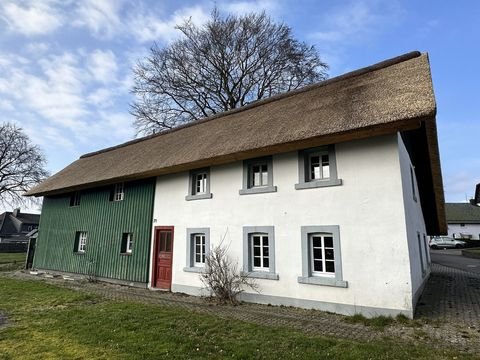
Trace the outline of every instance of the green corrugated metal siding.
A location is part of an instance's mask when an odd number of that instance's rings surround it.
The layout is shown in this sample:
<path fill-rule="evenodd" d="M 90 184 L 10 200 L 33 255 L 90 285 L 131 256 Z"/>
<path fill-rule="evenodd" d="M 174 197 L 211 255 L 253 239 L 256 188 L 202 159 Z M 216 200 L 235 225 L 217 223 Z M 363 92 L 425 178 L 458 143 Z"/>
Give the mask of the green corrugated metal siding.
<path fill-rule="evenodd" d="M 84 274 L 101 277 L 147 283 L 148 279 L 149 252 L 150 248 L 155 180 L 151 179 L 145 181 L 125 183 L 125 197 L 123 201 L 113 202 L 109 201 L 110 188 L 102 188 L 82 191 L 80 206 L 76 207 L 69 207 L 70 195 L 44 198 L 37 246 L 34 261 L 34 268 L 46 269 Z M 79 254 L 74 252 L 75 235 L 77 231 L 87 231 L 87 242 L 85 254 Z M 121 255 L 122 233 L 132 232 L 134 241 L 132 255 Z"/>

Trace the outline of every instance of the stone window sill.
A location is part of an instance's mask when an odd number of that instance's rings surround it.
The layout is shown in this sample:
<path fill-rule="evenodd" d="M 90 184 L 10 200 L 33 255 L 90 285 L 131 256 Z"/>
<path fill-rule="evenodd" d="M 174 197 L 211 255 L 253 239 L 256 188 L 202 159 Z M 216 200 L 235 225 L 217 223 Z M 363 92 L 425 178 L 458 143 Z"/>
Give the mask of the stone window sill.
<path fill-rule="evenodd" d="M 295 189 L 297 190 L 315 188 L 325 187 L 338 186 L 342 185 L 342 179 L 329 179 L 327 180 L 319 180 L 301 183 L 295 184 Z"/>
<path fill-rule="evenodd" d="M 213 197 L 212 193 L 208 193 L 204 194 L 192 195 L 187 195 L 185 198 L 186 201 L 198 200 L 205 199 L 210 199 Z"/>
<path fill-rule="evenodd" d="M 334 278 L 320 277 L 315 276 L 311 276 L 309 277 L 298 277 L 298 282 L 304 284 L 318 285 L 329 286 L 347 288 L 348 286 L 348 281 L 338 280 Z"/>
<path fill-rule="evenodd" d="M 199 273 L 203 273 L 205 272 L 205 268 L 203 267 L 184 267 L 183 270 L 185 272 Z"/>
<path fill-rule="evenodd" d="M 243 276 L 247 276 L 251 278 L 265 279 L 274 280 L 279 280 L 279 276 L 277 273 L 267 272 L 256 271 L 248 272 L 243 272 L 242 270 L 241 275 Z"/>
<path fill-rule="evenodd" d="M 277 187 L 275 186 L 266 186 L 262 187 L 256 187 L 245 189 L 240 189 L 239 192 L 240 195 L 257 194 L 262 193 L 266 193 L 277 192 Z"/>

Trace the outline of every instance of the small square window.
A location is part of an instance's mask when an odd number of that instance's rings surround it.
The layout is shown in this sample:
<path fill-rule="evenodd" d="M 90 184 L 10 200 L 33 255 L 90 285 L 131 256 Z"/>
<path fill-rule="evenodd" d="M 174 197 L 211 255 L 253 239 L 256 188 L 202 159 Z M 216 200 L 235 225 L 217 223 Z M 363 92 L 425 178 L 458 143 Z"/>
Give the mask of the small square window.
<path fill-rule="evenodd" d="M 186 200 L 211 199 L 212 195 L 210 191 L 210 171 L 209 167 L 204 169 L 199 169 L 190 171 L 189 178 L 189 184 L 188 195 L 186 196 Z"/>
<path fill-rule="evenodd" d="M 110 201 L 116 202 L 121 201 L 123 201 L 125 196 L 125 187 L 123 181 L 122 183 L 118 183 L 113 186 L 111 191 L 110 194 Z"/>
<path fill-rule="evenodd" d="M 273 165 L 272 156 L 255 159 L 245 160 L 243 164 L 243 188 L 239 191 L 240 195 L 260 193 L 275 192 L 277 191 L 276 186 L 273 186 Z"/>
<path fill-rule="evenodd" d="M 133 235 L 132 233 L 123 233 L 122 237 L 121 252 L 123 254 L 132 254 L 134 242 Z"/>
<path fill-rule="evenodd" d="M 87 236 L 87 232 L 81 231 L 77 231 L 75 237 L 75 239 L 74 252 L 82 254 L 86 252 Z"/>
<path fill-rule="evenodd" d="M 337 169 L 336 164 L 335 149 L 333 145 L 299 151 L 298 157 L 299 171 L 299 183 L 295 185 L 295 189 L 303 189 L 341 185 L 343 180 L 337 178 Z"/>
<path fill-rule="evenodd" d="M 80 206 L 80 192 L 78 191 L 71 194 L 70 199 L 70 207 L 75 207 Z"/>

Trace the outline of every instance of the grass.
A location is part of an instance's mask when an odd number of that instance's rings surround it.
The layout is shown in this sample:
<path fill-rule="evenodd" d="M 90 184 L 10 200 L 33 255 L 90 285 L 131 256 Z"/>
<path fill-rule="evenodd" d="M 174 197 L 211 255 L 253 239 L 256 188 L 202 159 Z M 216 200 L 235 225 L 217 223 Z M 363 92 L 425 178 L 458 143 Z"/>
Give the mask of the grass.
<path fill-rule="evenodd" d="M 380 316 L 372 318 L 367 318 L 364 316 L 360 314 L 356 314 L 354 315 L 345 317 L 345 321 L 351 323 L 360 323 L 366 326 L 370 326 L 381 330 L 390 325 L 395 321 L 392 317 Z M 406 319 L 409 319 L 404 316 L 400 318 L 402 322 L 404 317 Z"/>
<path fill-rule="evenodd" d="M 7 315 L 9 326 L 0 329 L 0 359 L 125 359 L 194 358 L 217 359 L 223 358 L 246 359 L 430 359 L 470 359 L 469 355 L 455 353 L 420 345 L 396 343 L 391 340 L 382 340 L 365 343 L 309 335 L 289 328 L 260 326 L 240 321 L 222 319 L 212 315 L 204 315 L 178 308 L 108 300 L 88 294 L 54 286 L 38 281 L 23 281 L 0 277 L 0 311 Z"/>
<path fill-rule="evenodd" d="M 25 262 L 26 254 L 27 253 L 0 253 L 0 264 L 4 264 L 17 263 L 21 262 L 21 263 Z"/>

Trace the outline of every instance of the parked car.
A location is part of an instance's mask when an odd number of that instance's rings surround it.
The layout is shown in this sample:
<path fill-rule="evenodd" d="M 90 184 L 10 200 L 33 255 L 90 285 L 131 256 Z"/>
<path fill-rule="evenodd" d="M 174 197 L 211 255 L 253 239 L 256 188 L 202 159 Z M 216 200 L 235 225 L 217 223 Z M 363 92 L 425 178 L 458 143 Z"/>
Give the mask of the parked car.
<path fill-rule="evenodd" d="M 443 248 L 443 249 L 450 248 L 462 248 L 465 246 L 466 242 L 464 241 L 458 240 L 451 237 L 443 236 L 437 236 L 431 238 L 429 244 L 432 249 L 436 249 Z"/>

